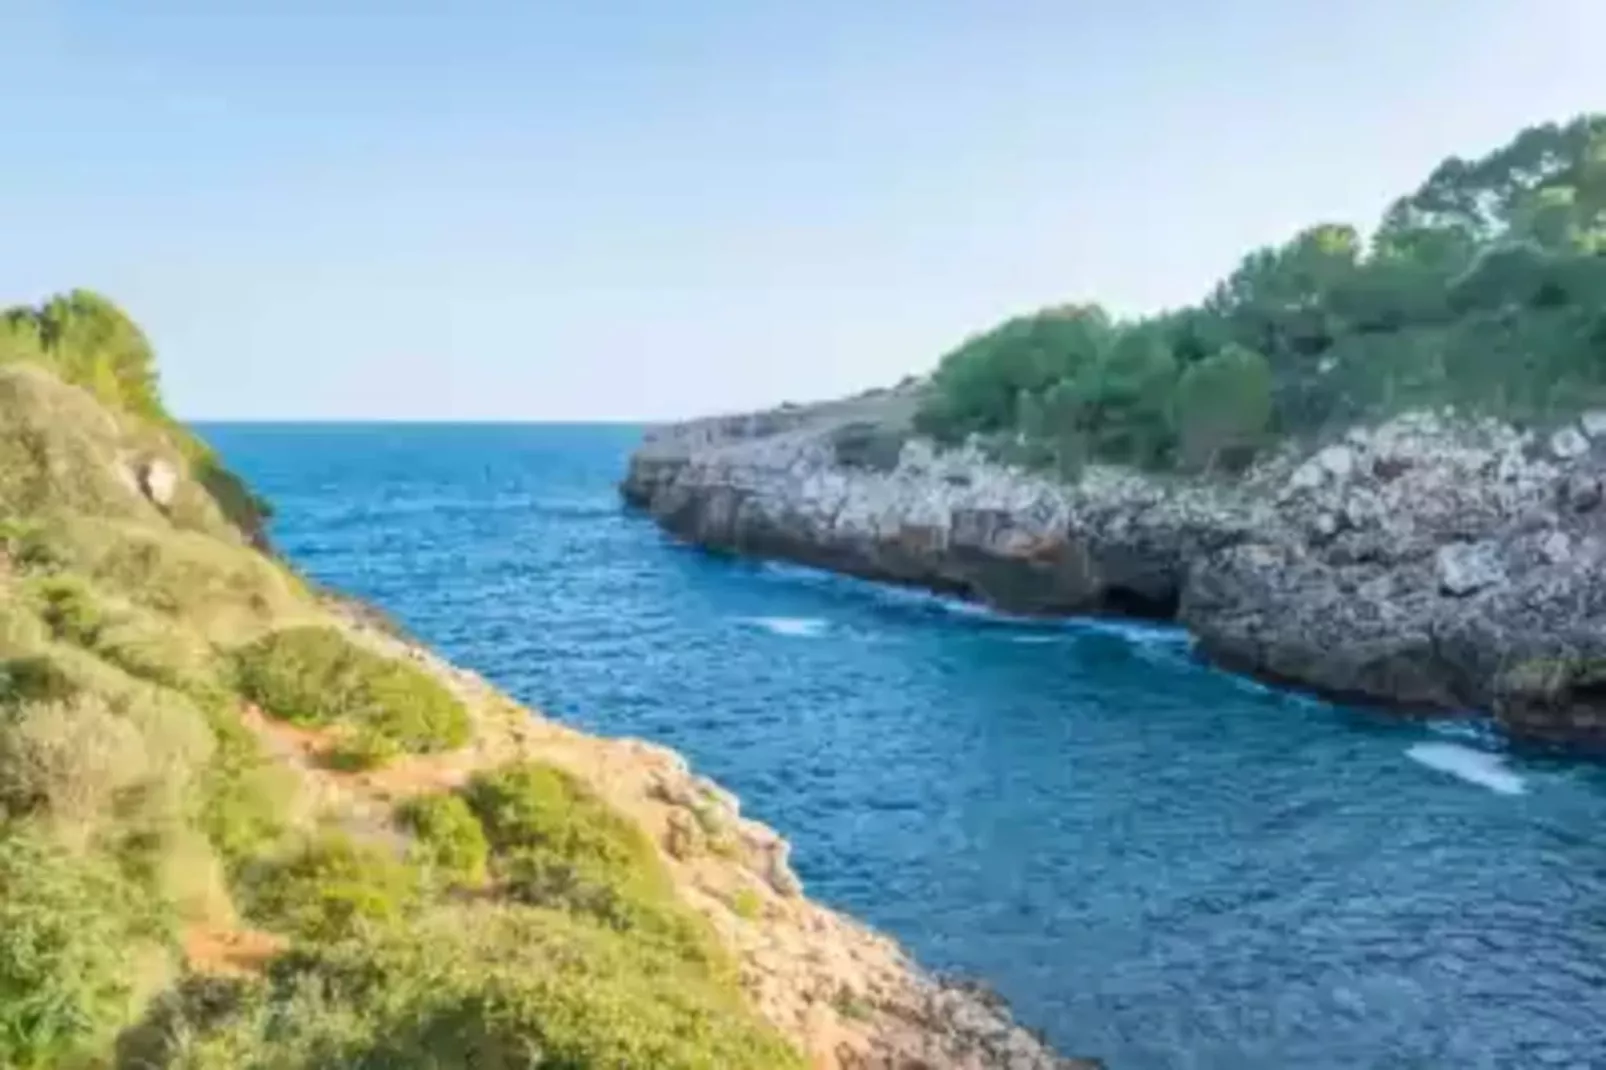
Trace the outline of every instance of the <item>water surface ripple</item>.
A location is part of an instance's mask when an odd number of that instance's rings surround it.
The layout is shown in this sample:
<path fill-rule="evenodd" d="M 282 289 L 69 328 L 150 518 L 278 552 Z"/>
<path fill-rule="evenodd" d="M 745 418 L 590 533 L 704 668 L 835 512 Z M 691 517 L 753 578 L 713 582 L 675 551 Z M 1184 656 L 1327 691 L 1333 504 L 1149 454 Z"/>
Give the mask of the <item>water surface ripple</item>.
<path fill-rule="evenodd" d="M 384 606 L 425 640 L 529 702 L 586 729 L 651 738 L 681 750 L 794 842 L 797 866 L 812 894 L 893 932 L 929 964 L 983 977 L 1068 1052 L 1103 1056 L 1115 1070 L 1606 1066 L 1606 769 L 1557 759 L 1504 754 L 1474 732 L 1388 720 L 1256 686 L 1198 665 L 1178 633 L 1121 625 L 1014 623 L 933 598 L 795 569 L 718 559 L 676 545 L 618 505 L 613 488 L 637 431 L 622 427 L 253 426 L 206 428 L 228 457 L 278 505 L 277 541 L 306 572 Z"/>

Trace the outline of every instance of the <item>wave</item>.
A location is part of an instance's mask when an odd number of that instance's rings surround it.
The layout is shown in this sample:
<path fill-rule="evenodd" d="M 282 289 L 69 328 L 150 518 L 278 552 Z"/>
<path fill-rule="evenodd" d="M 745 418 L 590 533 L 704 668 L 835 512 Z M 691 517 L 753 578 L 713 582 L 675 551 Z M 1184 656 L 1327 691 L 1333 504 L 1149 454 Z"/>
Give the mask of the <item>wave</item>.
<path fill-rule="evenodd" d="M 1522 794 L 1526 791 L 1524 778 L 1506 768 L 1502 756 L 1453 743 L 1432 742 L 1413 745 L 1406 752 L 1408 757 L 1429 768 L 1442 772 L 1501 794 L 1514 795 Z"/>
<path fill-rule="evenodd" d="M 741 618 L 741 622 L 779 636 L 794 638 L 818 638 L 824 635 L 829 626 L 827 621 L 820 618 L 802 617 L 766 616 L 762 617 Z"/>

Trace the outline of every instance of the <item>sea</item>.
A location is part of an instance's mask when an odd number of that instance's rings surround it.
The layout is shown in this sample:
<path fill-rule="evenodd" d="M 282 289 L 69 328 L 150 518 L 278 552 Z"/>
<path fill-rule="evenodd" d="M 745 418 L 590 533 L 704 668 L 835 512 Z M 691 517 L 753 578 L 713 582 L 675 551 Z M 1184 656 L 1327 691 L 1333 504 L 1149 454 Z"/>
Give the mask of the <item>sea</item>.
<path fill-rule="evenodd" d="M 641 428 L 609 425 L 237 424 L 200 429 L 276 508 L 273 540 L 304 573 L 376 604 L 429 644 L 549 716 L 596 733 L 646 738 L 672 747 L 742 797 L 744 811 L 786 835 L 808 894 L 891 933 L 930 968 L 984 981 L 1067 1054 L 1101 1057 L 1112 1070 L 1283 1070 L 1287 1068 L 1606 1068 L 1606 767 L 1546 752 L 1512 750 L 1473 720 L 1409 721 L 1264 686 L 1204 665 L 1180 630 L 1115 620 L 1018 620 L 958 601 L 789 566 L 716 556 L 679 543 L 621 504 L 616 487 Z"/>

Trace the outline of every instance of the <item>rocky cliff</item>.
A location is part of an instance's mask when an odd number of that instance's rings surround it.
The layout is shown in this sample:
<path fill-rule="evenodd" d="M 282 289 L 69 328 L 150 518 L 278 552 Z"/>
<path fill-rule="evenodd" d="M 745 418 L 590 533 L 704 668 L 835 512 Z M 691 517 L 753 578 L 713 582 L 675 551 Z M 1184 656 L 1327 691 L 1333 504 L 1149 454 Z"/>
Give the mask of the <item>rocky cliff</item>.
<path fill-rule="evenodd" d="M 825 405 L 695 421 L 651 433 L 632 458 L 621 492 L 674 534 L 710 548 L 793 560 L 860 576 L 947 591 L 1010 611 L 1038 614 L 1117 613 L 1178 620 L 1197 636 L 1200 651 L 1223 665 L 1334 695 L 1418 709 L 1489 711 L 1512 736 L 1606 748 L 1606 505 L 1606 413 L 1541 434 L 1448 413 L 1411 413 L 1327 443 L 1288 447 L 1232 480 L 1160 477 L 1095 466 L 1075 486 L 990 461 L 974 448 L 940 451 L 907 431 L 916 395 L 908 388 Z"/>

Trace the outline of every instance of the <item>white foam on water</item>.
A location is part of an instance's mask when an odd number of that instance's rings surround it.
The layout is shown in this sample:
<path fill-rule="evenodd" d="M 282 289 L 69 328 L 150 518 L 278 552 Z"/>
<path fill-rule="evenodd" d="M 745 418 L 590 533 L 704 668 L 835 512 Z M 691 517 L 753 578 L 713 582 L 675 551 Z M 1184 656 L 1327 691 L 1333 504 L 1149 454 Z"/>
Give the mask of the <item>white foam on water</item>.
<path fill-rule="evenodd" d="M 817 638 L 823 635 L 828 627 L 827 621 L 819 618 L 777 617 L 743 618 L 742 622 L 779 636 L 797 638 Z"/>
<path fill-rule="evenodd" d="M 1507 769 L 1501 756 L 1453 743 L 1432 742 L 1415 744 L 1407 750 L 1407 756 L 1423 765 L 1501 794 L 1516 795 L 1526 792 L 1523 778 Z"/>

